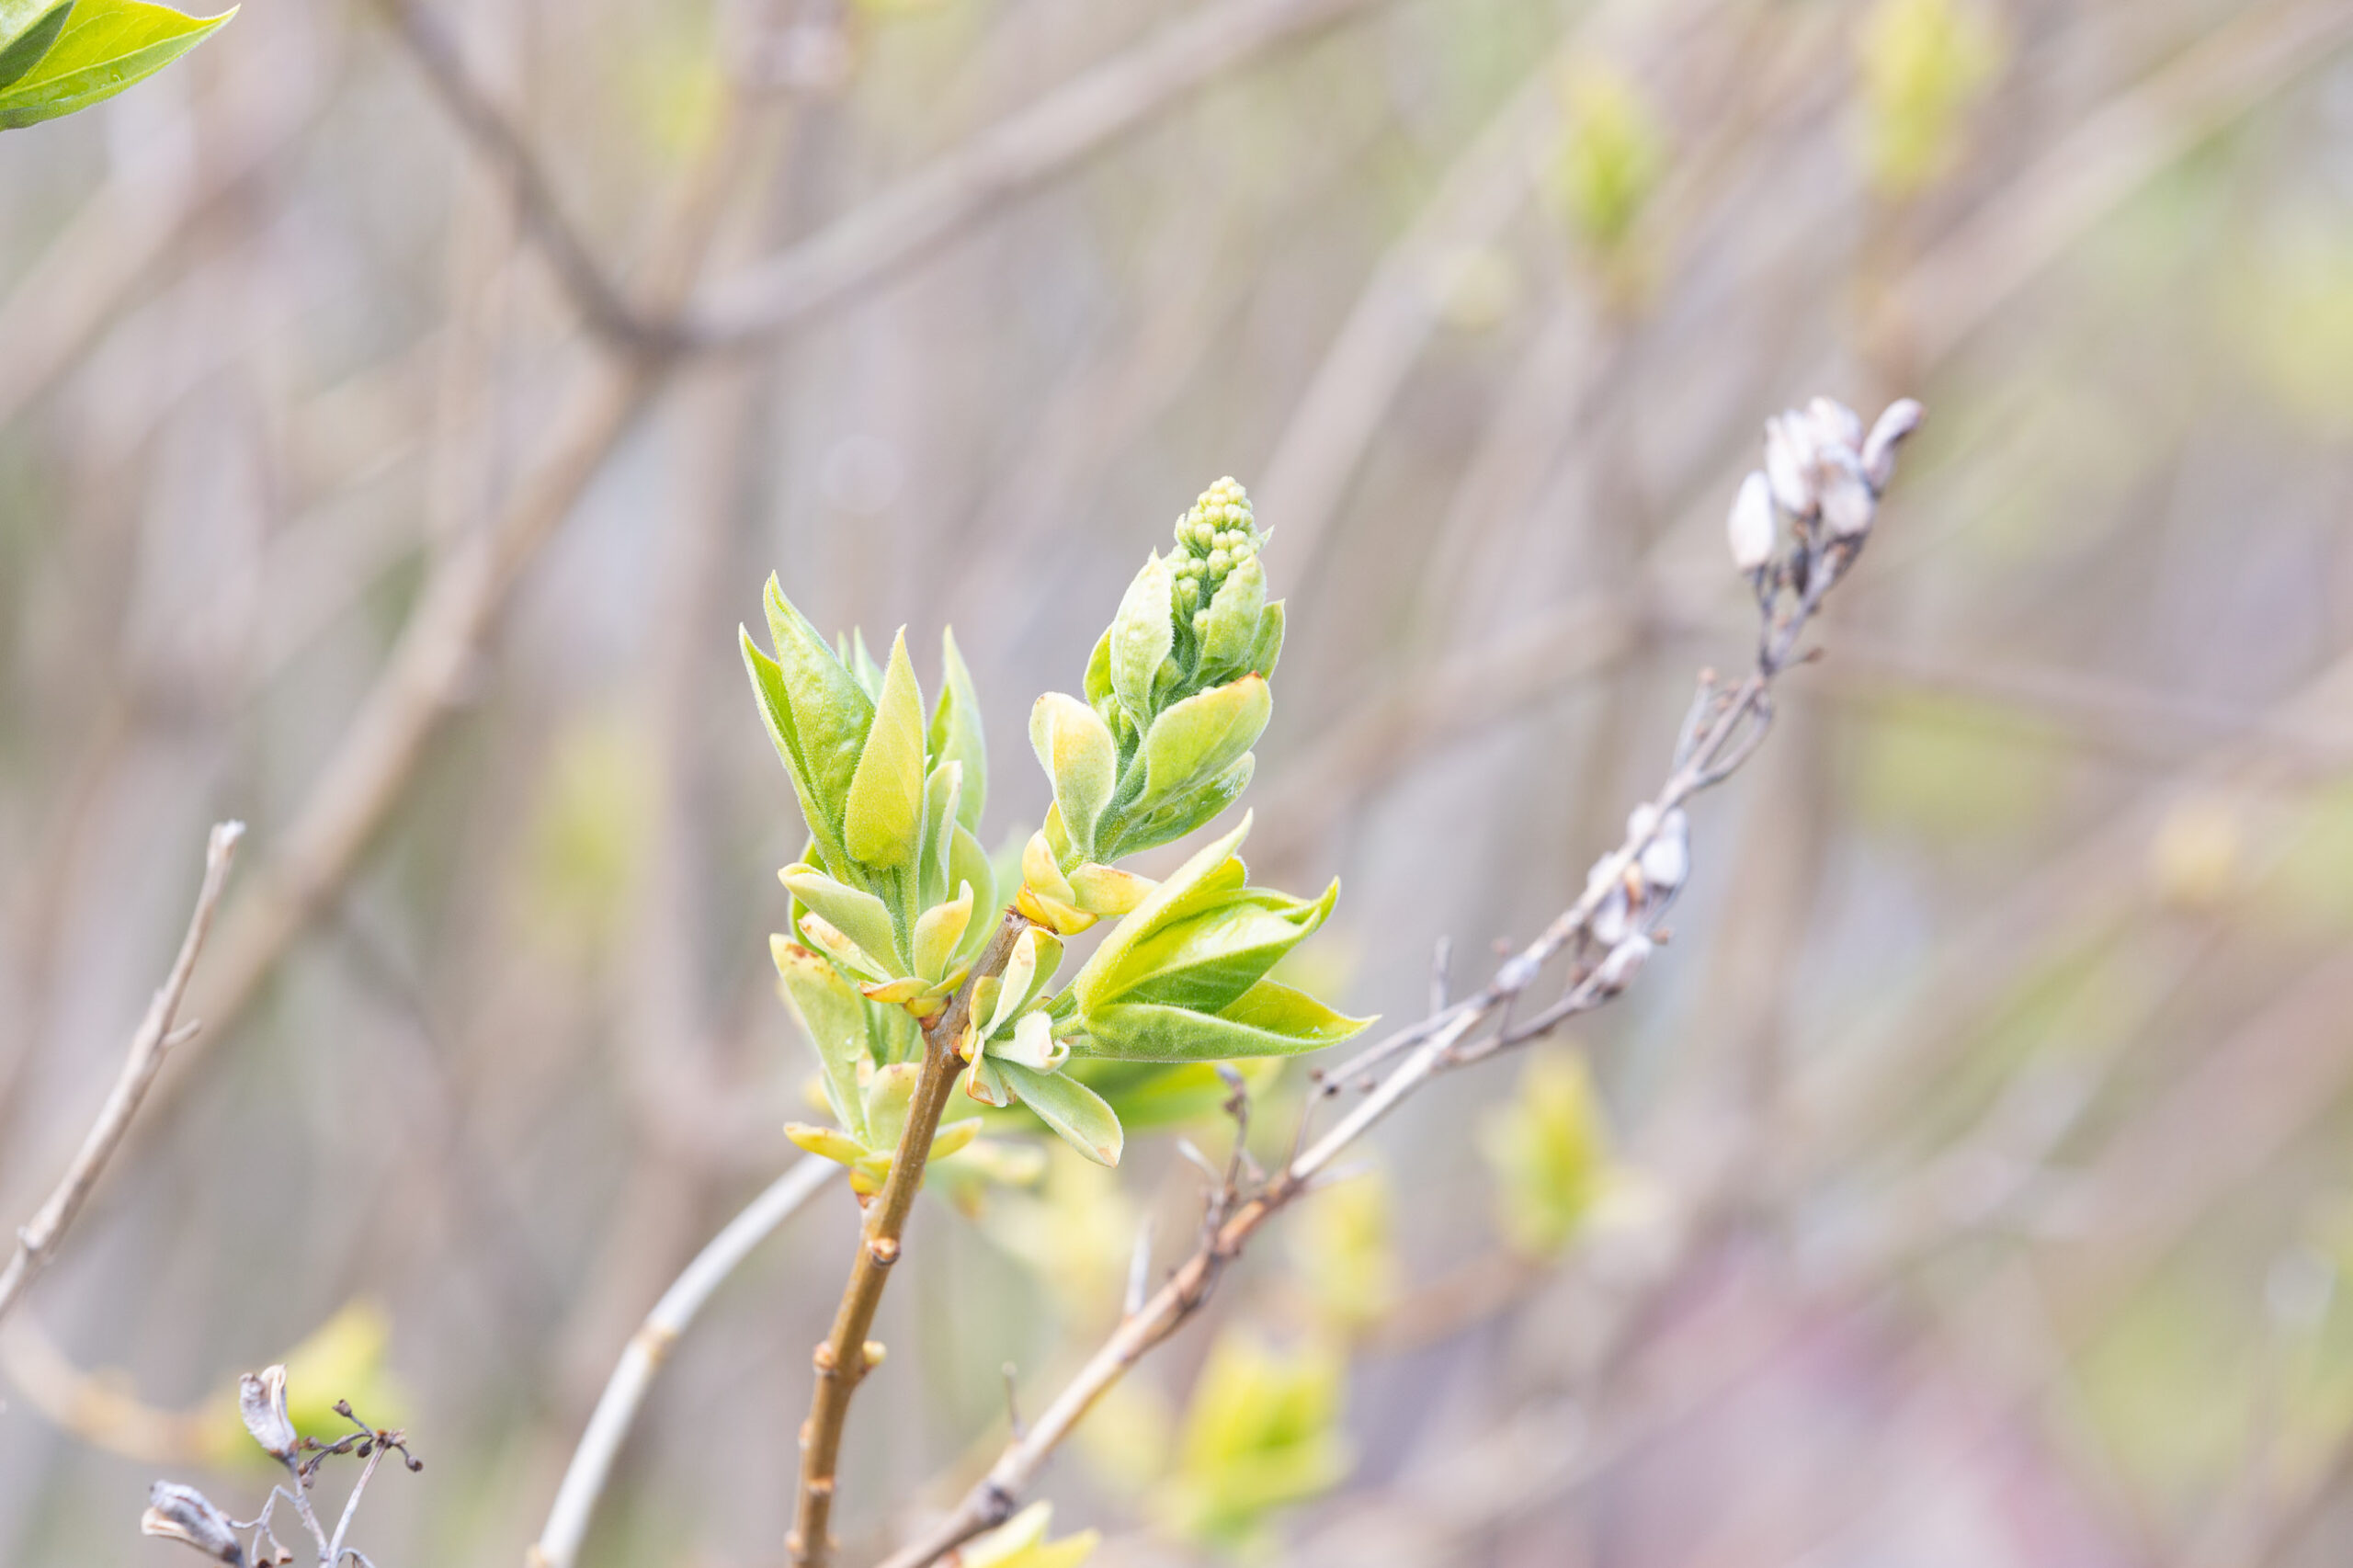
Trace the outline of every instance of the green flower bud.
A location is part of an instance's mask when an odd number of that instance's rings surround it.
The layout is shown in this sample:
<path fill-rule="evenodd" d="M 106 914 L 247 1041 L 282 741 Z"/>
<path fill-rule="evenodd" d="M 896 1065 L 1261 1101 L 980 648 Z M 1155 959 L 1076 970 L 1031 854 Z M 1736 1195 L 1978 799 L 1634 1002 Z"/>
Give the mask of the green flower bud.
<path fill-rule="evenodd" d="M 1222 577 L 1232 566 L 1231 555 L 1223 548 L 1216 548 L 1211 551 L 1207 560 L 1208 572 L 1212 576 Z"/>

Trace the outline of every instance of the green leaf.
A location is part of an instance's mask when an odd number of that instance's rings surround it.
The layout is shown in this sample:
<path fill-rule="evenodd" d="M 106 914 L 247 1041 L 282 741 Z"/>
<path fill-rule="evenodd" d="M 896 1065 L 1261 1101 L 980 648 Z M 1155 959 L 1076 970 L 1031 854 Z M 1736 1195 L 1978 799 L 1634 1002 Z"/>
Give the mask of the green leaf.
<path fill-rule="evenodd" d="M 884 869 L 906 866 L 919 846 L 925 780 L 925 730 L 921 697 L 905 648 L 904 630 L 894 639 L 870 727 L 848 789 L 844 812 L 844 843 L 852 859 Z"/>
<path fill-rule="evenodd" d="M 1122 1153 L 1123 1134 L 1117 1117 L 1097 1094 L 1060 1073 L 1042 1073 L 994 1057 L 988 1059 L 1006 1083 L 1040 1119 L 1080 1153 L 1100 1165 L 1116 1167 Z"/>
<path fill-rule="evenodd" d="M 1135 949 L 1110 986 L 1123 999 L 1165 1003 L 1204 1012 L 1216 1012 L 1239 999 L 1296 946 L 1323 924 L 1338 896 L 1336 879 L 1319 900 L 1306 902 L 1270 889 L 1249 890 L 1220 903 L 1205 912 L 1161 929 Z"/>
<path fill-rule="evenodd" d="M 868 1146 L 878 1153 L 895 1150 L 902 1137 L 921 1069 L 914 1062 L 896 1062 L 875 1070 L 865 1085 L 865 1108 L 869 1131 Z"/>
<path fill-rule="evenodd" d="M 865 1131 L 864 1108 L 858 1078 L 859 1064 L 870 1062 L 865 1003 L 827 960 L 781 936 L 771 937 L 772 952 L 787 1005 L 818 1052 L 826 1099 L 837 1120 L 862 1140 Z"/>
<path fill-rule="evenodd" d="M 1248 674 L 1233 683 L 1196 694 L 1173 705 L 1154 721 L 1143 740 L 1142 753 L 1146 771 L 1143 788 L 1126 813 L 1138 818 L 1199 785 L 1210 782 L 1235 764 L 1263 733 L 1271 714 L 1271 691 L 1264 678 Z"/>
<path fill-rule="evenodd" d="M 916 921 L 913 938 L 915 971 L 925 979 L 936 981 L 947 974 L 950 959 L 962 939 L 973 912 L 974 892 L 966 882 L 958 899 L 938 904 L 926 911 Z"/>
<path fill-rule="evenodd" d="M 986 750 L 980 707 L 972 679 L 950 630 L 942 630 L 942 688 L 929 725 L 929 753 L 935 762 L 952 761 L 962 764 L 961 791 L 957 807 L 957 820 L 968 830 L 977 834 L 986 792 Z"/>
<path fill-rule="evenodd" d="M 1152 687 L 1173 646 L 1173 573 L 1155 551 L 1128 587 L 1110 628 L 1110 681 L 1120 701 L 1140 725 L 1152 716 Z"/>
<path fill-rule="evenodd" d="M 949 850 L 949 881 L 952 884 L 969 884 L 976 891 L 975 911 L 993 914 L 998 909 L 995 867 L 974 835 L 959 824 L 952 831 Z M 995 930 L 995 919 L 980 918 L 970 923 L 950 968 L 975 959 Z"/>
<path fill-rule="evenodd" d="M 1108 729 L 1090 708 L 1065 694 L 1051 692 L 1041 696 L 1033 708 L 1029 729 L 1033 750 L 1051 780 L 1064 831 L 1081 859 L 1094 858 L 1096 826 L 1118 783 L 1118 746 Z"/>
<path fill-rule="evenodd" d="M 1091 1054 L 1127 1061 L 1195 1062 L 1297 1054 L 1318 1050 L 1351 1038 L 1375 1020 L 1344 1017 L 1309 994 L 1270 980 L 1260 980 L 1233 1003 L 1212 1015 L 1160 1003 L 1123 1002 L 1087 1011 L 1085 1018 L 1090 1040 L 1084 1046 Z"/>
<path fill-rule="evenodd" d="M 963 765 L 950 760 L 933 767 L 925 787 L 917 899 L 924 908 L 942 902 L 953 882 L 950 879 L 953 832 L 961 824 L 955 820 L 961 798 Z"/>
<path fill-rule="evenodd" d="M 28 71 L 0 91 L 0 129 L 22 127 L 71 113 L 112 97 L 160 70 L 227 22 L 234 9 L 215 17 L 199 18 L 140 0 L 80 0 L 51 44 Z"/>
<path fill-rule="evenodd" d="M 1209 605 L 1207 624 L 1200 636 L 1200 676 L 1205 679 L 1216 678 L 1228 671 L 1247 668 L 1256 640 L 1261 614 L 1266 603 L 1266 575 L 1255 554 L 1229 574 Z"/>
<path fill-rule="evenodd" d="M 1098 847 L 1098 853 L 1120 857 L 1179 839 L 1214 819 L 1245 792 L 1255 772 L 1255 756 L 1247 753 L 1216 778 L 1140 817 L 1121 812 L 1116 825 Z"/>
<path fill-rule="evenodd" d="M 782 594 L 776 576 L 770 575 L 763 597 L 775 653 L 776 687 L 790 717 L 790 749 L 785 758 L 812 831 L 818 838 L 829 869 L 838 876 L 848 872 L 843 839 L 843 816 L 849 788 L 872 722 L 873 704 L 827 643 Z M 762 674 L 755 664 L 755 684 Z M 746 636 L 747 663 L 752 647 Z"/>
<path fill-rule="evenodd" d="M 995 1006 L 981 1034 L 985 1040 L 1009 1025 L 1051 979 L 1064 949 L 1059 937 L 1034 925 L 1025 928 L 1016 941 L 1006 966 Z"/>
<path fill-rule="evenodd" d="M 891 973 L 903 972 L 906 966 L 904 956 L 897 951 L 897 933 L 888 906 L 872 893 L 848 886 L 806 865 L 798 864 L 783 869 L 779 877 L 793 896 L 858 946 L 881 971 Z"/>
<path fill-rule="evenodd" d="M 1278 600 L 1267 605 L 1260 613 L 1248 665 L 1250 671 L 1263 678 L 1270 678 L 1276 667 L 1283 645 L 1285 631 L 1285 601 Z"/>
<path fill-rule="evenodd" d="M 1124 716 L 1112 681 L 1111 665 L 1112 631 L 1108 628 L 1094 646 L 1083 681 L 1083 690 L 1089 704 L 1117 734 L 1120 719 Z"/>
<path fill-rule="evenodd" d="M 70 16 L 74 0 L 0 0 L 0 87 L 5 87 L 30 71 L 51 49 Z"/>
<path fill-rule="evenodd" d="M 1148 895 L 1131 913 L 1120 919 L 1072 981 L 1070 992 L 1083 1009 L 1116 994 L 1110 989 L 1112 977 L 1120 971 L 1131 950 L 1158 926 L 1177 903 L 1223 868 L 1251 829 L 1252 820 L 1247 814 L 1233 832 L 1198 851 Z"/>

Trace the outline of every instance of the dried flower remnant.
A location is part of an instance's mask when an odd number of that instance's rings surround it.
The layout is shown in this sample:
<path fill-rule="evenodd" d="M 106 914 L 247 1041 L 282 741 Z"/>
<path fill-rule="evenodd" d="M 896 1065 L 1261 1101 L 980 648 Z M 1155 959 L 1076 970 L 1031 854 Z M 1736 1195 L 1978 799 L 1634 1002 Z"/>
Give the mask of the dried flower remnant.
<path fill-rule="evenodd" d="M 230 1517 L 199 1491 L 186 1484 L 159 1481 L 152 1485 L 149 1505 L 141 1517 L 141 1533 L 178 1541 L 220 1562 L 238 1566 L 247 1560 Z"/>
<path fill-rule="evenodd" d="M 288 1412 L 286 1367 L 275 1364 L 259 1373 L 247 1373 L 239 1380 L 239 1412 L 248 1433 L 271 1457 L 285 1460 L 295 1449 L 301 1440 Z"/>

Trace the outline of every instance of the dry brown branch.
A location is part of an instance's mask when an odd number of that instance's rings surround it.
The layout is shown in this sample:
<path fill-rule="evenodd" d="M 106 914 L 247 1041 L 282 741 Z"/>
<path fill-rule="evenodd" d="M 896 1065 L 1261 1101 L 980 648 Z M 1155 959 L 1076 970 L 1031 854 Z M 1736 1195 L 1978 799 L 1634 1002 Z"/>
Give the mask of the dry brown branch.
<path fill-rule="evenodd" d="M 512 119 L 469 71 L 459 44 L 419 0 L 374 0 L 378 9 L 416 62 L 449 116 L 495 169 L 509 190 L 524 231 L 538 246 L 587 326 L 614 347 L 631 354 L 659 357 L 680 347 L 683 339 L 671 324 L 642 314 L 608 276 L 567 215 L 541 159 Z"/>
<path fill-rule="evenodd" d="M 233 821 L 215 824 L 209 837 L 204 875 L 190 920 L 175 961 L 132 1039 L 122 1069 L 80 1148 L 52 1192 L 28 1223 L 17 1231 L 15 1251 L 0 1275 L 0 1316 L 2 1320 L 50 1261 L 123 1138 L 167 1053 L 194 1035 L 198 1024 L 174 1025 L 210 926 L 244 825 Z"/>
<path fill-rule="evenodd" d="M 788 1549 L 795 1563 L 822 1568 L 830 1561 L 834 1543 L 828 1531 L 841 1437 L 851 1400 L 860 1381 L 881 1359 L 881 1347 L 868 1338 L 892 1267 L 900 1256 L 904 1228 L 921 1187 L 932 1141 L 961 1063 L 957 1046 L 971 1017 L 974 992 L 982 982 L 1001 976 L 1028 919 L 1010 909 L 948 1006 L 924 1028 L 924 1058 L 904 1127 L 881 1192 L 868 1203 L 858 1251 L 829 1335 L 814 1352 L 815 1381 L 811 1414 L 801 1431 L 802 1459 L 798 1506 Z"/>
<path fill-rule="evenodd" d="M 1015 197 L 1123 136 L 1273 47 L 1309 36 L 1370 7 L 1373 0 L 1219 0 L 961 143 L 894 189 L 722 288 L 689 328 L 694 342 L 710 347 L 759 347 L 822 312 L 870 289 Z"/>

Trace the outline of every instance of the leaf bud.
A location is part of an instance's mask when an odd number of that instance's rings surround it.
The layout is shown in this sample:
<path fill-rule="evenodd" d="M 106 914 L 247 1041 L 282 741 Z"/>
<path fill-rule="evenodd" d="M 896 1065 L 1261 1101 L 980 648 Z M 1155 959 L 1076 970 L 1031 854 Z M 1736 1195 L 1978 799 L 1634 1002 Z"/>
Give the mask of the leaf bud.
<path fill-rule="evenodd" d="M 1622 879 L 1613 879 L 1591 916 L 1587 928 L 1594 940 L 1603 947 L 1614 949 L 1633 932 L 1632 913 L 1627 889 Z"/>
<path fill-rule="evenodd" d="M 1728 542 L 1737 569 L 1746 574 L 1763 569 L 1774 551 L 1776 530 L 1771 485 L 1765 473 L 1753 470 L 1743 481 L 1727 519 Z"/>
<path fill-rule="evenodd" d="M 159 1480 L 152 1485 L 149 1505 L 141 1517 L 142 1533 L 176 1540 L 199 1550 L 216 1562 L 241 1567 L 246 1558 L 228 1517 L 194 1487 Z"/>
<path fill-rule="evenodd" d="M 1904 397 L 1889 405 L 1880 415 L 1859 450 L 1862 472 L 1875 492 L 1883 490 L 1893 476 L 1898 446 L 1919 426 L 1924 411 L 1918 401 Z"/>
<path fill-rule="evenodd" d="M 301 1439 L 289 1415 L 286 1391 L 287 1369 L 281 1365 L 274 1365 L 260 1372 L 242 1375 L 239 1384 L 239 1411 L 248 1433 L 270 1456 L 282 1460 L 292 1454 Z"/>

